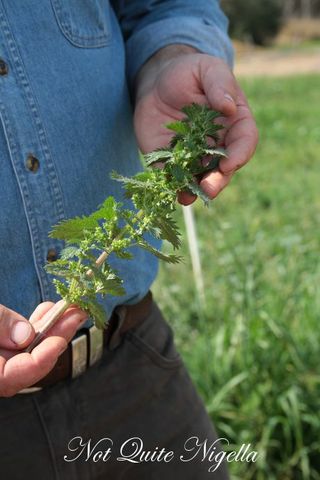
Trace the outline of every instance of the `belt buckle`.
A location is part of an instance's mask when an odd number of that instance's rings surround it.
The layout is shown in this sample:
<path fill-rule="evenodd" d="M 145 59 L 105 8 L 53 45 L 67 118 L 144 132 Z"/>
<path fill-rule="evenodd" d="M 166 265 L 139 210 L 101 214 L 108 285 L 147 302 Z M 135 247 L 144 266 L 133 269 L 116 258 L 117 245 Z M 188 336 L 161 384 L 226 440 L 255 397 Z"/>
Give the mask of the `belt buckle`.
<path fill-rule="evenodd" d="M 102 357 L 104 344 L 104 340 L 103 331 L 99 329 L 93 324 L 90 328 L 84 329 L 83 333 L 71 341 L 71 359 L 72 357 L 71 375 L 72 379 L 76 378 L 97 362 Z M 28 387 L 16 393 L 21 394 L 34 393 L 42 390 L 44 387 Z"/>
<path fill-rule="evenodd" d="M 72 350 L 72 379 L 73 379 L 84 373 L 87 369 L 93 365 L 102 357 L 103 351 L 103 332 L 93 325 L 90 328 L 86 329 L 84 334 L 72 340 L 71 344 Z"/>

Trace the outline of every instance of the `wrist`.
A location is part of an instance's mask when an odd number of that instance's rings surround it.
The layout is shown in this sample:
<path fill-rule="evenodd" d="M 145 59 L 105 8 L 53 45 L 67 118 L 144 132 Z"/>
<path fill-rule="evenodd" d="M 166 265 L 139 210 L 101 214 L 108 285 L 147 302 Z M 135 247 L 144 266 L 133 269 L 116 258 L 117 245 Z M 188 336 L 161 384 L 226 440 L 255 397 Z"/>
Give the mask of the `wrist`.
<path fill-rule="evenodd" d="M 172 45 L 169 45 L 160 49 L 142 65 L 135 79 L 135 102 L 148 93 L 152 88 L 161 71 L 173 60 L 184 55 L 200 53 L 198 50 L 190 46 L 181 44 L 176 44 Z"/>

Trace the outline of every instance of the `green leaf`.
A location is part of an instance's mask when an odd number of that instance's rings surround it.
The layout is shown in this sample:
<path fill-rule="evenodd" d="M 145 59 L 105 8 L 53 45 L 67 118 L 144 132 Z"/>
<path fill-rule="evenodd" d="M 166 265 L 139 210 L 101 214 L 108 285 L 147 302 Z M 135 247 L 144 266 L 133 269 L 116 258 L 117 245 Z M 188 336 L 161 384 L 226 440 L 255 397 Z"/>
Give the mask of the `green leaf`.
<path fill-rule="evenodd" d="M 55 238 L 67 241 L 70 243 L 77 243 L 85 238 L 87 234 L 95 231 L 99 226 L 99 220 L 103 219 L 107 221 L 113 220 L 117 214 L 117 209 L 122 205 L 117 203 L 113 197 L 109 196 L 98 209 L 91 214 L 86 216 L 76 217 L 68 220 L 64 220 L 54 227 L 53 228 L 49 235 L 51 238 Z"/>
<path fill-rule="evenodd" d="M 220 156 L 227 157 L 227 155 L 225 149 L 219 148 L 216 148 L 212 149 L 206 149 L 205 152 L 206 154 L 216 156 Z"/>
<path fill-rule="evenodd" d="M 65 278 L 71 277 L 73 274 L 70 270 L 70 263 L 68 260 L 64 259 L 59 259 L 51 263 L 46 264 L 44 268 L 45 268 L 46 272 L 52 275 L 59 276 Z"/>
<path fill-rule="evenodd" d="M 209 124 L 213 123 L 215 119 L 222 115 L 218 112 L 211 109 L 206 105 L 200 105 L 193 103 L 191 105 L 187 105 L 182 108 L 182 112 L 186 114 L 186 119 L 183 120 L 195 124 L 199 124 L 203 128 Z"/>
<path fill-rule="evenodd" d="M 80 306 L 87 311 L 89 315 L 94 321 L 97 328 L 101 329 L 105 328 L 107 316 L 105 311 L 103 307 L 99 302 L 95 300 L 90 298 L 91 299 L 85 299 L 85 301 Z"/>
<path fill-rule="evenodd" d="M 208 201 L 209 203 L 210 198 L 201 188 L 196 182 L 190 182 L 188 186 L 188 187 L 192 193 L 196 195 L 200 198 L 202 199 L 206 206 L 208 206 Z"/>
<path fill-rule="evenodd" d="M 180 235 L 178 227 L 176 223 L 173 219 L 169 217 L 167 218 L 159 216 L 152 221 L 152 226 L 159 230 L 159 234 L 157 236 L 171 243 L 175 249 L 180 248 L 181 242 L 179 236 Z"/>
<path fill-rule="evenodd" d="M 60 258 L 60 259 L 64 260 L 68 260 L 72 258 L 77 257 L 81 251 L 79 248 L 73 245 L 71 245 L 66 247 L 61 251 Z"/>
<path fill-rule="evenodd" d="M 174 164 L 175 165 L 171 166 L 170 171 L 173 176 L 177 182 L 182 183 L 184 183 L 187 177 L 185 171 L 180 165 Z"/>
<path fill-rule="evenodd" d="M 171 264 L 179 263 L 182 259 L 182 257 L 176 255 L 170 254 L 166 254 L 153 247 L 149 244 L 142 240 L 137 241 L 137 245 L 153 254 L 154 255 L 164 261 L 168 263 L 173 263 Z"/>
<path fill-rule="evenodd" d="M 184 121 L 190 124 L 192 133 L 189 135 L 198 140 L 201 138 L 204 139 L 207 135 L 215 140 L 218 140 L 217 132 L 224 127 L 218 124 L 214 123 L 214 120 L 220 116 L 220 113 L 210 109 L 207 105 L 198 105 L 193 103 L 193 104 L 183 107 L 182 110 L 186 115 Z"/>
<path fill-rule="evenodd" d="M 166 128 L 171 130 L 181 135 L 186 135 L 190 130 L 190 129 L 188 125 L 185 121 L 176 121 L 178 122 L 174 122 L 166 124 Z"/>
<path fill-rule="evenodd" d="M 150 171 L 140 172 L 142 173 L 137 174 L 133 177 L 126 177 L 119 174 L 113 171 L 111 175 L 114 180 L 119 181 L 125 184 L 129 188 L 133 188 L 135 187 L 147 189 L 145 188 L 152 186 L 153 181 L 152 172 Z"/>
<path fill-rule="evenodd" d="M 127 251 L 116 251 L 115 254 L 118 258 L 129 260 L 133 259 L 133 254 L 131 252 Z"/>
<path fill-rule="evenodd" d="M 145 162 L 147 166 L 149 166 L 156 162 L 162 161 L 166 161 L 172 157 L 172 152 L 169 150 L 157 150 L 145 155 Z"/>
<path fill-rule="evenodd" d="M 92 213 L 91 217 L 96 220 L 100 220 L 102 219 L 106 221 L 108 221 L 113 220 L 116 216 L 118 208 L 122 205 L 116 201 L 113 196 L 110 196 L 106 198 L 106 199 L 101 205 L 98 210 Z"/>
<path fill-rule="evenodd" d="M 92 280 L 95 284 L 95 288 L 97 292 L 104 295 L 108 294 L 109 295 L 120 296 L 124 295 L 125 291 L 122 285 L 123 281 L 109 265 L 106 263 L 100 268 L 94 265 L 90 266 L 93 273 Z"/>
<path fill-rule="evenodd" d="M 99 226 L 96 218 L 92 216 L 84 216 L 80 217 L 75 217 L 68 220 L 64 220 L 55 226 L 54 226 L 52 231 L 50 232 L 49 237 L 53 238 L 67 241 L 71 243 L 76 243 L 80 241 L 85 238 L 87 232 L 92 232 Z"/>

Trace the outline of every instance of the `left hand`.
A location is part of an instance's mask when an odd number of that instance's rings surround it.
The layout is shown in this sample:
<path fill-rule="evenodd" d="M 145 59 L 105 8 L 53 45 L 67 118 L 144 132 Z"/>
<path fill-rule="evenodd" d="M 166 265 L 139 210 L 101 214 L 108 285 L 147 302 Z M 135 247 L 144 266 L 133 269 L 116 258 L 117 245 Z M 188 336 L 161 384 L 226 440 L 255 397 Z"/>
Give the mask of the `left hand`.
<path fill-rule="evenodd" d="M 165 124 L 182 118 L 181 109 L 185 105 L 193 103 L 205 104 L 222 113 L 222 117 L 216 122 L 224 125 L 225 129 L 221 131 L 220 146 L 225 147 L 228 157 L 220 160 L 219 168 L 204 175 L 200 182 L 200 186 L 211 199 L 215 198 L 229 182 L 234 172 L 247 163 L 254 154 L 258 140 L 258 135 L 256 125 L 246 99 L 230 69 L 224 61 L 215 57 L 198 53 L 190 47 L 185 47 L 187 52 L 167 58 L 162 52 L 157 60 L 157 54 L 143 66 L 138 76 L 136 102 L 134 116 L 135 131 L 141 151 L 145 153 L 167 145 L 173 133 L 165 128 Z M 183 204 L 191 204 L 197 197 L 184 192 L 179 194 L 179 201 Z M 162 50 L 169 50 L 170 56 L 170 46 Z"/>
<path fill-rule="evenodd" d="M 30 333 L 28 337 L 21 337 L 21 332 L 17 335 L 17 324 L 28 323 L 27 319 L 12 311 L 4 306 L 0 306 L 0 397 L 10 397 L 16 394 L 21 390 L 34 384 L 47 375 L 53 368 L 59 357 L 65 349 L 79 327 L 81 327 L 87 318 L 87 314 L 78 308 L 74 306 L 69 307 L 64 313 L 59 320 L 48 332 L 45 339 L 29 353 L 21 351 L 30 344 L 35 334 L 41 325 L 46 322 L 47 316 L 52 312 L 51 309 L 57 309 L 61 301 L 56 304 L 50 302 L 46 302 L 39 304 L 29 319 L 30 323 Z M 12 332 L 16 340 L 12 341 Z"/>

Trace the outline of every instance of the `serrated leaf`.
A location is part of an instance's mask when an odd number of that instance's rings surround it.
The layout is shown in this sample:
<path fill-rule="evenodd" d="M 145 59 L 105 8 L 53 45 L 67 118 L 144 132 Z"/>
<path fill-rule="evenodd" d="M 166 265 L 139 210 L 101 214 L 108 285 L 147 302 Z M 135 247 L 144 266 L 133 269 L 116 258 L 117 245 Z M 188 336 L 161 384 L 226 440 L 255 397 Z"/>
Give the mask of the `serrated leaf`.
<path fill-rule="evenodd" d="M 218 131 L 224 128 L 222 125 L 212 123 L 210 126 L 210 124 L 206 126 L 203 133 L 207 136 L 212 138 L 213 139 L 217 142 L 219 140 Z"/>
<path fill-rule="evenodd" d="M 68 260 L 78 256 L 81 250 L 78 247 L 71 245 L 66 247 L 61 251 L 60 255 L 60 259 L 64 260 Z"/>
<path fill-rule="evenodd" d="M 70 264 L 68 260 L 60 259 L 59 259 L 54 262 L 46 264 L 44 268 L 45 268 L 46 272 L 52 275 L 58 276 L 66 278 L 70 277 L 74 274 L 70 271 Z"/>
<path fill-rule="evenodd" d="M 98 291 L 97 293 L 100 293 L 104 295 L 108 294 L 109 295 L 119 296 L 124 295 L 125 291 L 122 285 L 124 283 L 121 279 L 114 271 L 110 271 L 110 268 L 108 264 L 104 264 L 104 268 L 99 268 L 93 265 L 91 269 L 93 273 L 93 281 L 95 282 L 95 286 Z"/>
<path fill-rule="evenodd" d="M 196 182 L 190 182 L 188 186 L 188 187 L 191 191 L 193 193 L 203 200 L 203 201 L 207 207 L 210 199 L 210 198 L 201 188 Z"/>
<path fill-rule="evenodd" d="M 147 188 L 149 181 L 149 187 L 151 183 L 152 185 L 152 180 L 153 180 L 151 171 L 146 171 L 135 175 L 134 177 L 127 177 L 122 175 L 115 172 L 112 172 L 111 177 L 115 180 L 123 183 L 130 186 L 134 187 L 138 187 Z"/>
<path fill-rule="evenodd" d="M 208 164 L 204 166 L 202 165 L 201 164 L 192 170 L 193 175 L 198 175 L 204 173 L 208 172 L 206 171 L 215 170 L 219 165 L 219 161 L 220 159 L 216 157 L 213 157 L 209 162 Z"/>
<path fill-rule="evenodd" d="M 62 240 L 67 241 L 71 243 L 76 243 L 80 241 L 85 238 L 86 232 L 92 231 L 99 226 L 97 219 L 92 216 L 84 216 L 80 217 L 75 217 L 68 220 L 64 220 L 55 226 L 54 226 L 52 231 L 50 232 L 49 237 Z"/>
<path fill-rule="evenodd" d="M 125 251 L 117 251 L 115 252 L 114 252 L 117 257 L 123 259 L 129 260 L 133 259 L 133 254 L 131 252 Z"/>
<path fill-rule="evenodd" d="M 171 130 L 181 135 L 185 135 L 190 131 L 190 127 L 188 125 L 185 121 L 181 120 L 181 121 L 174 122 L 166 124 L 166 128 Z"/>
<path fill-rule="evenodd" d="M 186 173 L 183 168 L 179 165 L 175 164 L 170 167 L 170 172 L 174 177 L 177 182 L 182 183 L 185 181 L 186 177 Z"/>
<path fill-rule="evenodd" d="M 100 206 L 98 210 L 92 213 L 92 218 L 96 220 L 105 219 L 103 220 L 109 221 L 115 218 L 117 211 L 117 209 L 122 205 L 117 203 L 114 197 L 110 196 L 106 198 L 106 199 Z"/>
<path fill-rule="evenodd" d="M 145 161 L 147 166 L 149 166 L 156 162 L 162 161 L 166 161 L 172 157 L 172 152 L 168 150 L 157 150 L 155 151 L 145 155 Z"/>
<path fill-rule="evenodd" d="M 178 263 L 183 259 L 179 256 L 171 254 L 166 254 L 153 247 L 149 244 L 146 242 L 141 240 L 137 242 L 137 245 L 151 253 L 165 262 L 173 264 Z"/>
<path fill-rule="evenodd" d="M 220 156 L 227 157 L 227 154 L 225 150 L 221 148 L 217 148 L 213 149 L 206 149 L 205 152 L 206 154 L 216 156 Z"/>
<path fill-rule="evenodd" d="M 201 123 L 203 128 L 206 124 L 211 123 L 217 118 L 222 115 L 216 111 L 211 109 L 206 105 L 200 105 L 193 103 L 191 105 L 187 105 L 182 108 L 182 112 L 186 114 L 186 119 L 183 120 L 192 123 Z"/>
<path fill-rule="evenodd" d="M 100 303 L 95 300 L 91 299 L 86 299 L 82 306 L 88 313 L 91 318 L 93 319 L 95 324 L 97 328 L 102 329 L 106 326 L 106 322 L 107 316 L 105 311 L 103 307 Z"/>
<path fill-rule="evenodd" d="M 180 247 L 181 243 L 179 236 L 180 235 L 178 227 L 175 221 L 171 218 L 165 218 L 160 216 L 153 220 L 152 225 L 154 227 L 159 231 L 158 237 L 166 240 L 171 243 L 174 248 L 176 249 Z"/>

